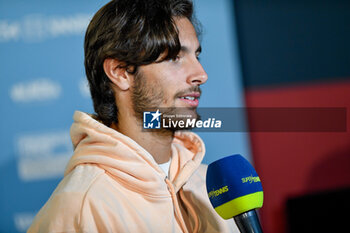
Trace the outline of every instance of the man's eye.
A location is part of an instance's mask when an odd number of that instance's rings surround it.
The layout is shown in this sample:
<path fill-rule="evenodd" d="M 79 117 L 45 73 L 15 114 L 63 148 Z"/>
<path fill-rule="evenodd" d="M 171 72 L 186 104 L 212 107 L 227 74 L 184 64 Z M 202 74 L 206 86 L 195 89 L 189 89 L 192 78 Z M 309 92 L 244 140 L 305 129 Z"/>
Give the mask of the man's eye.
<path fill-rule="evenodd" d="M 178 54 L 176 57 L 172 59 L 175 63 L 176 62 L 180 60 L 180 56 Z"/>

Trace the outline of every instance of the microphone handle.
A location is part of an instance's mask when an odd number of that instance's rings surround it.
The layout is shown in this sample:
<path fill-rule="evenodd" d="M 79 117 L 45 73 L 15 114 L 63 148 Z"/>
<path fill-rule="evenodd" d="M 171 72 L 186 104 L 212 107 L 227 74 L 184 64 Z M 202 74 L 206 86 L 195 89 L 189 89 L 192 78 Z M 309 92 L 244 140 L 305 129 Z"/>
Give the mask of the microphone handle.
<path fill-rule="evenodd" d="M 263 232 L 260 225 L 259 219 L 257 215 L 255 210 L 250 210 L 234 217 L 234 219 L 241 233 L 263 233 Z"/>

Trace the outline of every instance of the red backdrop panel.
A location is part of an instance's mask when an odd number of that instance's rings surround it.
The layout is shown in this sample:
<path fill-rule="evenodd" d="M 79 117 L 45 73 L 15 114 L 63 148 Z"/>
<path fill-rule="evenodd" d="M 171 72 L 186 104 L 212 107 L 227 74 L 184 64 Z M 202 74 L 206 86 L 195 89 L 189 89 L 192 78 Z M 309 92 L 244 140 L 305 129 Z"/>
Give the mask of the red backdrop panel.
<path fill-rule="evenodd" d="M 260 212 L 262 224 L 266 233 L 278 233 L 285 232 L 285 203 L 288 198 L 304 194 L 350 186 L 350 141 L 349 124 L 347 124 L 347 132 L 257 132 L 251 133 L 252 150 L 255 166 L 262 180 L 265 196 L 264 205 Z M 347 122 L 349 122 L 350 96 L 350 81 L 327 84 L 318 84 L 268 89 L 246 90 L 246 107 L 347 107 Z"/>

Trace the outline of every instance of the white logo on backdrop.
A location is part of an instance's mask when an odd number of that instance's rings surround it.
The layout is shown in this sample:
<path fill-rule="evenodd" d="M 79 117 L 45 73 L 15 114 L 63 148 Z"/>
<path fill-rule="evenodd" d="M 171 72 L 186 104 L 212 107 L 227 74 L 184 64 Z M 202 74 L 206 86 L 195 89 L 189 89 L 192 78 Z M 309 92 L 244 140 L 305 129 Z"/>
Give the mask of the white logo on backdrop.
<path fill-rule="evenodd" d="M 80 80 L 78 85 L 79 85 L 80 94 L 84 97 L 89 97 L 91 96 L 90 93 L 89 85 L 87 79 L 88 78 L 84 78 Z"/>
<path fill-rule="evenodd" d="M 1 20 L 0 23 L 0 42 L 4 42 L 12 40 L 16 40 L 19 38 L 20 32 L 20 25 L 18 22 L 10 23 L 6 22 L 8 21 Z"/>
<path fill-rule="evenodd" d="M 29 228 L 31 224 L 34 219 L 35 215 L 35 213 L 31 212 L 23 212 L 19 213 L 15 213 L 14 216 L 14 224 L 16 228 L 19 232 L 26 232 L 28 228 Z"/>
<path fill-rule="evenodd" d="M 11 88 L 10 92 L 10 96 L 13 102 L 24 102 L 43 101 L 47 100 L 56 99 L 60 96 L 61 92 L 61 88 L 60 84 L 49 79 L 43 79 L 45 78 L 41 79 L 34 80 L 30 82 L 21 82 L 16 84 Z"/>
<path fill-rule="evenodd" d="M 16 41 L 21 40 L 28 42 L 39 42 L 49 38 L 55 38 L 61 36 L 80 35 L 84 33 L 91 18 L 91 14 L 75 14 L 77 15 L 65 16 L 55 16 L 33 15 L 28 15 L 17 21 L 4 20 L 0 20 L 0 42 Z"/>
<path fill-rule="evenodd" d="M 19 156 L 18 158 L 17 165 L 19 178 L 23 181 L 29 181 L 53 178 L 62 177 L 67 163 L 73 152 L 72 145 L 70 140 L 69 131 L 59 131 L 57 132 L 41 133 L 21 135 L 17 139 L 16 144 Z"/>

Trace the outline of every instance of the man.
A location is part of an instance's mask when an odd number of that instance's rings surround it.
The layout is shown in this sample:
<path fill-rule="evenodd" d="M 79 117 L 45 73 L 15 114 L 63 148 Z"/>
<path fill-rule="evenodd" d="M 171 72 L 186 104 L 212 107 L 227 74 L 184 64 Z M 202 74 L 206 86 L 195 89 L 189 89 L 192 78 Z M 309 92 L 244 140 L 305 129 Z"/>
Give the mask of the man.
<path fill-rule="evenodd" d="M 115 0 L 102 7 L 95 15 L 91 21 L 85 36 L 85 66 L 95 110 L 96 116 L 76 111 L 70 132 L 75 151 L 67 166 L 64 178 L 36 217 L 28 232 L 199 232 L 238 232 L 233 220 L 225 221 L 218 216 L 210 205 L 205 188 L 205 166 L 200 164 L 205 152 L 204 144 L 196 134 L 172 129 L 162 129 L 146 132 L 143 128 L 142 115 L 147 109 L 167 108 L 170 113 L 179 113 L 180 109 L 185 109 L 195 115 L 200 93 L 199 86 L 206 82 L 207 76 L 198 59 L 201 49 L 194 26 L 192 3 L 188 0 Z"/>

